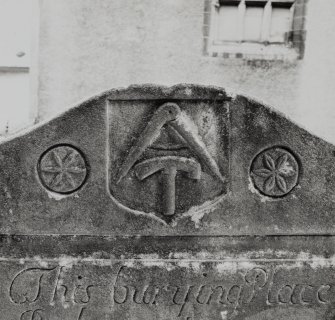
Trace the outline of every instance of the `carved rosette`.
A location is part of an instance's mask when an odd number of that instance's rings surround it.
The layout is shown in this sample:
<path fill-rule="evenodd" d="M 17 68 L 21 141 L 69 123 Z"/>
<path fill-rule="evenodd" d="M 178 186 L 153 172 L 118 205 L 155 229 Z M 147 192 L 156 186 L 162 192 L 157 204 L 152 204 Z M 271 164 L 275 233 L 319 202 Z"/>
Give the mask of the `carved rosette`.
<path fill-rule="evenodd" d="M 76 191 L 83 185 L 86 179 L 88 171 L 84 156 L 75 148 L 68 145 L 61 145 L 50 148 L 41 157 L 38 168 L 39 177 L 44 186 L 51 191 L 62 194 L 68 194 Z"/>
<path fill-rule="evenodd" d="M 299 176 L 299 165 L 297 160 L 293 154 L 284 148 L 278 147 L 273 147 L 259 153 L 252 162 L 251 169 L 251 177 L 255 187 L 264 195 L 272 197 L 281 197 L 286 195 L 297 185 Z"/>

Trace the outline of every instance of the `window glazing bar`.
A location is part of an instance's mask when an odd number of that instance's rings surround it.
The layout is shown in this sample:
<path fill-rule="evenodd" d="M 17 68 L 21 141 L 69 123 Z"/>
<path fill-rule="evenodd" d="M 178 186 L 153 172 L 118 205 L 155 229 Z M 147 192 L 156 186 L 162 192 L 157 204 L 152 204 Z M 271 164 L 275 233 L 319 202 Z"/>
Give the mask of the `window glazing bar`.
<path fill-rule="evenodd" d="M 271 22 L 272 6 L 271 1 L 268 1 L 265 6 L 264 9 L 263 15 L 262 26 L 261 41 L 264 42 L 269 41 L 270 36 Z"/>
<path fill-rule="evenodd" d="M 238 8 L 238 29 L 239 27 L 238 34 L 238 39 L 241 43 L 243 41 L 244 37 L 244 22 L 246 9 L 246 5 L 245 0 L 242 0 L 239 5 Z"/>

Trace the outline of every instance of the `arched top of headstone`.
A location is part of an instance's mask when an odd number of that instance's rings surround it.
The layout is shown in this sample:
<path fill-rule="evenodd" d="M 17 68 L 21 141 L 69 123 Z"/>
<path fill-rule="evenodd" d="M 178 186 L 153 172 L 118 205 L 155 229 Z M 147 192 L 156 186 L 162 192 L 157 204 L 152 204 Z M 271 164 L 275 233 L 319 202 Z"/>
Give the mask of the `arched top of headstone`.
<path fill-rule="evenodd" d="M 0 144 L 0 195 L 1 233 L 20 234 L 155 235 L 216 235 L 333 234 L 335 230 L 335 147 L 309 133 L 272 109 L 246 97 L 229 95 L 223 88 L 188 85 L 167 86 L 141 85 L 122 89 L 114 89 L 85 101 L 54 119 Z"/>

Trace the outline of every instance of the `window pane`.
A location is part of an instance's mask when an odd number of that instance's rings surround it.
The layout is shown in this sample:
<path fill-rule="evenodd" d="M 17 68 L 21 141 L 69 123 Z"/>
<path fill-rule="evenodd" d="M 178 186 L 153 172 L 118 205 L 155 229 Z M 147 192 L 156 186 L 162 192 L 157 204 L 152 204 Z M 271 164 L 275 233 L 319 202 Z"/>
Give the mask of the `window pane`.
<path fill-rule="evenodd" d="M 262 24 L 264 9 L 264 7 L 247 7 L 246 9 L 244 23 L 244 39 L 242 40 L 249 41 L 260 41 L 261 39 Z"/>
<path fill-rule="evenodd" d="M 31 1 L 27 0 L 0 0 L 0 66 L 29 66 L 29 50 L 31 38 L 30 36 L 31 28 L 31 13 L 32 15 Z"/>
<path fill-rule="evenodd" d="M 271 23 L 270 38 L 270 42 L 285 42 L 285 33 L 287 33 L 291 28 L 291 12 L 289 8 L 280 8 L 272 7 Z"/>
<path fill-rule="evenodd" d="M 238 39 L 238 7 L 233 5 L 225 5 L 220 7 L 219 12 L 218 21 L 217 40 L 233 41 L 237 41 Z"/>

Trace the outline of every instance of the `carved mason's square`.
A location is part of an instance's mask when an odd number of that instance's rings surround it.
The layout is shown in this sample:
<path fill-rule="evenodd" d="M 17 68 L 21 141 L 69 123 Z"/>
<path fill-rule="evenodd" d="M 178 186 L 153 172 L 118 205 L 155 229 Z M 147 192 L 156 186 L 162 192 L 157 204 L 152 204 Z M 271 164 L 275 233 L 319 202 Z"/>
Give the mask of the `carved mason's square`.
<path fill-rule="evenodd" d="M 109 174 L 109 188 L 112 196 L 119 204 L 136 213 L 141 213 L 153 216 L 168 222 L 180 217 L 185 213 L 192 214 L 205 209 L 221 199 L 227 192 L 229 181 L 229 128 L 227 104 L 221 100 L 179 100 L 173 101 L 150 100 L 108 101 L 108 123 L 109 129 L 108 140 L 109 162 L 108 166 Z"/>

